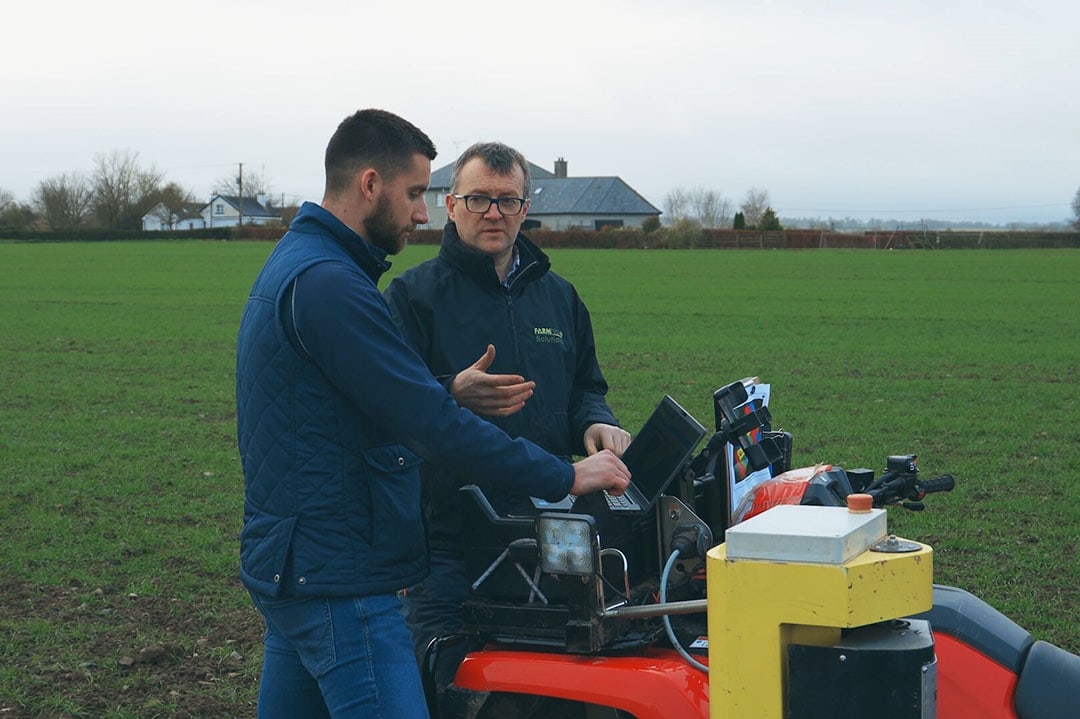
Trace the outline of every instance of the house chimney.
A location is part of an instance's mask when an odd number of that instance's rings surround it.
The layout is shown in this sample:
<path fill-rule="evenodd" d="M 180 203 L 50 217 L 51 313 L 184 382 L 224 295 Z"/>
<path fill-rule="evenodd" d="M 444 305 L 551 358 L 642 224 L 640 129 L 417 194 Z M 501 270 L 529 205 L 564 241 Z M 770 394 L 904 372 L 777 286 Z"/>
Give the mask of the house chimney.
<path fill-rule="evenodd" d="M 554 173 L 556 178 L 567 178 L 567 163 L 564 158 L 560 157 L 554 162 Z"/>

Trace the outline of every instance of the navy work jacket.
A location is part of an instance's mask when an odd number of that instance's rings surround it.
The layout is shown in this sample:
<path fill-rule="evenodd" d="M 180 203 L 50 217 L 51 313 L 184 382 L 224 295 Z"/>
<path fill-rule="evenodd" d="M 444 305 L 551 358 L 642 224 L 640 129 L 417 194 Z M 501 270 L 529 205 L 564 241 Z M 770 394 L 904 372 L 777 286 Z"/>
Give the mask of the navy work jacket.
<path fill-rule="evenodd" d="M 497 348 L 494 363 L 488 371 L 493 374 L 516 374 L 536 382 L 534 394 L 520 411 L 508 417 L 484 417 L 513 437 L 526 437 L 552 453 L 568 458 L 584 454 L 583 434 L 591 423 L 619 425 L 605 398 L 608 386 L 598 364 L 590 314 L 572 284 L 551 270 L 549 257 L 522 233 L 514 240 L 520 262 L 505 284 L 499 280 L 492 257 L 463 244 L 452 221 L 446 224 L 438 256 L 402 273 L 392 281 L 385 292 L 392 314 L 408 341 L 447 389 L 459 371 L 472 365 L 491 343 Z M 460 505 L 441 467 L 425 467 L 425 504 L 432 547 L 451 549 L 460 545 Z M 501 491 L 484 487 L 486 494 L 499 511 L 528 511 L 529 506 Z"/>
<path fill-rule="evenodd" d="M 244 522 L 241 534 L 241 578 L 249 589 L 272 596 L 358 596 L 392 592 L 421 580 L 427 573 L 419 500 L 421 458 L 456 472 L 462 467 L 483 481 L 503 484 L 514 492 L 559 499 L 573 483 L 573 467 L 525 440 L 512 438 L 458 406 L 401 336 L 376 285 L 388 265 L 383 254 L 320 206 L 306 202 L 257 277 L 242 315 L 238 338 L 236 383 L 239 445 L 245 480 Z"/>

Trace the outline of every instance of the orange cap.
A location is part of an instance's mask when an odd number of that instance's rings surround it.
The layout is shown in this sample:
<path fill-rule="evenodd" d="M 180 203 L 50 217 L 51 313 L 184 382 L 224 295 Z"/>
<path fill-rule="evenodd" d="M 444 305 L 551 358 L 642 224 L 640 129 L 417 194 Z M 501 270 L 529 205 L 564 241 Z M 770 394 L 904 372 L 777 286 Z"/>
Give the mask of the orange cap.
<path fill-rule="evenodd" d="M 873 499 L 871 495 L 862 493 L 854 493 L 847 496 L 847 505 L 850 512 L 859 513 L 869 512 L 872 509 Z"/>

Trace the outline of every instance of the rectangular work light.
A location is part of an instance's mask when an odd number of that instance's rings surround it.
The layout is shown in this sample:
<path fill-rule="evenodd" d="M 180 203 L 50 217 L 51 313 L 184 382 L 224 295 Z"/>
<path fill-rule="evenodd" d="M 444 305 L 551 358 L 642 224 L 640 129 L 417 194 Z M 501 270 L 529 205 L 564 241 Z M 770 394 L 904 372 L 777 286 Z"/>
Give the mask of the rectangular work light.
<path fill-rule="evenodd" d="M 594 518 L 590 515 L 543 513 L 536 518 L 536 534 L 539 552 L 540 567 L 545 573 L 588 577 L 595 574 L 599 568 L 599 537 L 596 531 Z"/>

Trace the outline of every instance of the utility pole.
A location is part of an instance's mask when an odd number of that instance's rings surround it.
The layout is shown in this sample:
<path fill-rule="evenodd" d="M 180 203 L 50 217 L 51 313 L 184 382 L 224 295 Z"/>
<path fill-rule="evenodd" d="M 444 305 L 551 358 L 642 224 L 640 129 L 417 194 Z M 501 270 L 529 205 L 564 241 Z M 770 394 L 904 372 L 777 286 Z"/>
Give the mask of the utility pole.
<path fill-rule="evenodd" d="M 238 206 L 239 218 L 238 227 L 242 227 L 243 219 L 243 177 L 242 173 L 243 163 L 239 162 L 239 172 L 237 180 L 239 191 Z"/>

